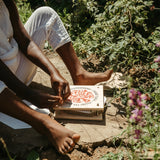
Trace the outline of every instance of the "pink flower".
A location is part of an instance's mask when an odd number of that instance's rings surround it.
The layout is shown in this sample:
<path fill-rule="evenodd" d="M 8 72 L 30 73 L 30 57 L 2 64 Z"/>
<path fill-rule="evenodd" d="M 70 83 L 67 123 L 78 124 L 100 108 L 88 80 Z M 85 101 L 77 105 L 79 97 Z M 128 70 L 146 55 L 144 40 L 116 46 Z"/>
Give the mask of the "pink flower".
<path fill-rule="evenodd" d="M 135 120 L 136 123 L 140 122 L 142 119 L 143 115 L 143 111 L 138 109 L 137 107 L 136 109 L 132 111 L 132 114 L 130 118 L 131 120 Z"/>
<path fill-rule="evenodd" d="M 131 90 L 130 88 L 129 94 L 129 98 L 133 100 L 134 99 L 136 99 L 137 93 L 135 89 L 133 87 Z"/>
<path fill-rule="evenodd" d="M 138 100 L 136 101 L 138 106 L 140 107 L 144 106 L 144 102 L 143 104 L 142 101 L 140 99 L 136 99 Z"/>
<path fill-rule="evenodd" d="M 147 105 L 145 105 L 145 109 L 148 110 L 149 110 L 149 106 Z"/>
<path fill-rule="evenodd" d="M 132 93 L 136 94 L 136 91 L 133 87 L 131 90 L 130 88 L 130 93 Z"/>
<path fill-rule="evenodd" d="M 141 92 L 139 91 L 137 91 L 137 93 L 140 97 L 141 96 Z"/>
<path fill-rule="evenodd" d="M 155 7 L 154 5 L 150 7 L 150 11 L 152 11 L 156 8 Z"/>
<path fill-rule="evenodd" d="M 154 60 L 154 62 L 158 63 L 159 61 L 160 63 L 160 56 L 157 56 Z"/>
<path fill-rule="evenodd" d="M 132 125 L 134 125 L 136 129 L 134 130 L 135 132 L 135 137 L 133 138 L 137 139 L 140 139 L 142 131 L 139 129 L 136 128 L 140 127 L 144 127 L 146 125 L 144 114 L 143 110 L 149 110 L 149 106 L 146 104 L 147 100 L 150 100 L 150 96 L 149 98 L 148 94 L 142 94 L 141 92 L 136 90 L 137 89 L 132 88 L 131 90 L 130 88 L 129 95 L 128 106 L 131 106 L 135 108 L 135 109 L 131 111 L 131 115 L 130 118 Z M 160 62 L 160 55 L 159 57 L 157 57 L 156 61 Z"/>
<path fill-rule="evenodd" d="M 156 45 L 156 47 L 160 47 L 160 43 L 159 41 Z"/>
<path fill-rule="evenodd" d="M 135 135 L 136 135 L 135 139 L 140 139 L 141 131 L 140 129 L 136 129 L 135 131 Z"/>
<path fill-rule="evenodd" d="M 128 100 L 127 104 L 128 102 L 128 106 L 134 106 L 134 102 L 131 98 L 130 100 Z"/>
<path fill-rule="evenodd" d="M 139 97 L 143 100 L 147 100 L 148 98 L 146 94 L 143 94 Z"/>

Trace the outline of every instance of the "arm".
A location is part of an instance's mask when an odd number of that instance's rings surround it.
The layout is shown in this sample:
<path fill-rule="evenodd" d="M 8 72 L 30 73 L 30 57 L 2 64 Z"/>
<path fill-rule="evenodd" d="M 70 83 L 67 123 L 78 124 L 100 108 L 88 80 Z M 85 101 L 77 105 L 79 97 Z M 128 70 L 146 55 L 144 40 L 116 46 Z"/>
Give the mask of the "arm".
<path fill-rule="evenodd" d="M 32 40 L 30 36 L 29 36 L 22 23 L 18 14 L 18 12 L 15 4 L 13 0 L 4 0 L 5 3 L 8 9 L 10 14 L 10 18 L 12 25 L 14 33 L 14 37 L 16 40 L 19 46 L 19 48 L 25 56 L 29 59 L 35 64 L 41 68 L 47 73 L 50 75 L 54 72 L 58 72 L 56 69 L 45 56 L 39 48 Z"/>
<path fill-rule="evenodd" d="M 60 97 L 38 92 L 30 88 L 20 81 L 10 70 L 4 63 L 1 59 L 0 62 L 0 80 L 2 80 L 8 87 L 9 88 L 17 94 L 20 98 L 25 99 L 29 101 L 37 106 L 41 108 L 48 108 L 53 107 L 57 105 L 60 105 L 62 102 Z"/>
<path fill-rule="evenodd" d="M 59 72 L 49 60 L 42 52 L 37 45 L 33 42 L 31 38 L 28 34 L 23 25 L 21 21 L 15 4 L 13 0 L 4 0 L 5 3 L 9 11 L 10 15 L 10 17 L 14 32 L 14 37 L 16 40 L 22 53 L 24 53 L 26 57 L 32 61 L 32 62 L 38 66 L 48 74 L 49 74 L 51 78 L 51 82 L 52 86 L 55 90 L 59 96 L 63 97 L 64 99 L 68 97 L 70 93 L 69 85 L 67 81 L 61 76 Z"/>

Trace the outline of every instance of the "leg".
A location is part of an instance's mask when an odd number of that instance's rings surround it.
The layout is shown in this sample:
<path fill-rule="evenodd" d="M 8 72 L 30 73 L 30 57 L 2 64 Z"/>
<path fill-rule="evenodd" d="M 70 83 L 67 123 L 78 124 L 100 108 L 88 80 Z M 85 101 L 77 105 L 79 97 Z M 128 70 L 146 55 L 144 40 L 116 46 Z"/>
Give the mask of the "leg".
<path fill-rule="evenodd" d="M 50 18 L 50 23 L 48 23 L 48 32 L 47 30 L 48 36 L 48 40 L 53 49 L 59 54 L 67 67 L 72 77 L 73 81 L 74 84 L 79 85 L 93 85 L 97 83 L 102 81 L 106 81 L 110 78 L 113 71 L 111 70 L 109 70 L 103 73 L 92 73 L 88 72 L 85 70 L 84 69 L 80 63 L 78 58 L 73 47 L 69 36 L 59 16 L 51 8 L 50 11 L 49 11 L 52 18 Z"/>
<path fill-rule="evenodd" d="M 48 115 L 37 112 L 31 109 L 27 106 L 17 97 L 9 90 L 6 88 L 0 95 L 0 104 L 1 104 L 0 108 L 0 112 L 2 112 L 21 120 L 29 124 L 38 131 L 42 134 L 49 138 L 53 145 L 59 152 L 63 154 L 68 152 L 68 151 L 72 150 L 75 144 L 79 140 L 80 136 L 72 131 L 69 130 L 65 128 L 54 120 L 49 117 Z"/>
<path fill-rule="evenodd" d="M 45 41 L 49 41 L 54 51 L 59 47 L 68 42 L 71 41 L 69 36 L 68 35 L 67 31 L 66 31 L 64 26 L 56 12 L 51 8 L 49 7 L 41 7 L 36 10 L 35 10 L 31 16 L 28 20 L 25 25 L 25 27 L 27 31 L 32 38 L 33 41 L 42 49 L 43 49 L 45 42 Z"/>
<path fill-rule="evenodd" d="M 79 140 L 80 136 L 74 132 L 67 129 L 61 125 L 56 121 L 50 118 L 48 115 L 40 113 L 30 108 L 25 104 L 14 94 L 8 89 L 6 88 L 0 94 L 0 112 L 7 114 L 25 122 L 29 124 L 35 129 L 42 134 L 49 138 L 55 148 L 61 153 L 65 153 L 73 149 L 73 148 L 75 144 Z M 47 23 L 50 22 L 50 18 L 52 19 L 48 11 L 48 7 L 44 7 L 44 9 L 38 9 L 30 18 L 25 26 L 26 27 L 28 32 L 31 36 L 33 40 L 37 43 L 37 45 L 43 48 L 44 43 L 47 39 L 48 31 L 47 27 Z M 22 81 L 27 84 L 30 82 L 33 77 L 34 74 L 36 69 L 34 65 L 23 56 L 20 60 L 21 62 L 17 71 L 16 72 L 16 76 Z M 43 13 L 44 17 L 41 13 Z"/>
<path fill-rule="evenodd" d="M 69 42 L 60 47 L 56 50 L 59 55 L 60 55 L 67 67 L 71 74 L 74 84 L 79 85 L 93 85 L 99 82 L 106 81 L 110 78 L 113 71 L 111 70 L 109 70 L 103 73 L 94 73 L 88 72 L 85 70 L 84 69 L 80 63 L 78 58 L 73 47 L 72 43 L 70 42 Z"/>
<path fill-rule="evenodd" d="M 8 110 L 2 111 L 3 112 L 9 114 L 14 117 L 28 123 L 39 132 L 47 136 L 52 143 L 55 148 L 61 153 L 65 153 L 73 149 L 73 148 L 75 144 L 79 140 L 80 136 L 72 131 L 71 131 L 67 129 L 61 125 L 56 121 L 52 119 L 47 115 L 42 114 L 30 109 L 23 103 L 19 100 L 13 94 L 13 98 L 11 100 L 10 104 L 8 104 Z M 51 8 L 47 7 L 41 7 L 34 12 L 25 25 L 25 27 L 32 38 L 38 46 L 43 50 L 44 42 L 47 40 L 49 32 L 50 32 L 49 29 L 52 23 L 55 23 L 54 18 L 56 14 Z M 22 62 L 24 62 L 20 65 L 24 67 L 19 67 L 17 74 L 18 77 L 22 77 L 22 81 L 28 83 L 26 82 L 30 82 L 30 79 L 27 79 L 23 80 L 24 75 L 22 75 L 23 71 L 20 69 L 25 68 L 26 68 L 25 73 L 30 71 L 27 66 L 29 65 L 30 66 L 27 60 L 27 59 L 24 58 Z M 13 108 L 13 105 L 14 97 L 17 101 Z M 12 106 L 13 111 L 10 111 L 9 105 L 10 106 Z M 26 116 L 22 118 L 22 113 Z M 6 105 L 5 101 L 2 103 Z M 15 114 L 20 112 L 21 114 Z M 11 97 L 11 96 L 6 95 L 6 96 Z M 0 102 L 1 104 L 1 100 L 0 98 Z"/>
<path fill-rule="evenodd" d="M 46 40 L 48 40 L 54 51 L 55 50 L 59 54 L 66 65 L 72 77 L 74 84 L 79 85 L 93 85 L 99 82 L 103 81 L 107 81 L 110 77 L 113 71 L 109 70 L 103 73 L 91 73 L 86 71 L 81 65 L 77 56 L 71 43 L 71 40 L 60 18 L 57 14 L 52 8 L 46 7 L 41 7 L 34 12 L 25 25 L 25 27 L 32 38 L 37 44 L 42 49 Z"/>

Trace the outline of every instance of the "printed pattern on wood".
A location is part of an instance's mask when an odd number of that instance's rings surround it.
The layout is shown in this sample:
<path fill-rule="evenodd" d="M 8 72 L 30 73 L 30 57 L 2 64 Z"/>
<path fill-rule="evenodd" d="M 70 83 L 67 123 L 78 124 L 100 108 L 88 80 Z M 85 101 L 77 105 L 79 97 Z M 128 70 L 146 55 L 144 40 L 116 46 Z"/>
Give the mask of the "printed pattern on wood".
<path fill-rule="evenodd" d="M 103 86 L 85 85 L 71 85 L 70 87 L 71 91 L 71 95 L 67 98 L 69 99 L 65 102 L 65 104 L 60 107 L 54 109 L 57 110 L 103 110 L 104 108 L 104 101 L 103 90 Z"/>

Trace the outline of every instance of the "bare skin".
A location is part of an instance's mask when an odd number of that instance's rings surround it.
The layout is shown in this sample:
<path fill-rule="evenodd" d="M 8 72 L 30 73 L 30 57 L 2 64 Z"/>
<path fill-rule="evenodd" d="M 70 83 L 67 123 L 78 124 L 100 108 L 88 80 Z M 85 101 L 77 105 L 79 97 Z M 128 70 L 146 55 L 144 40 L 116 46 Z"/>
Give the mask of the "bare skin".
<path fill-rule="evenodd" d="M 46 126 L 46 131 L 42 134 L 46 135 L 55 147 L 60 153 L 64 154 L 72 150 L 75 145 L 79 140 L 80 139 L 80 135 L 75 133 L 76 132 L 71 131 L 67 129 L 61 125 L 56 121 L 50 118 L 48 118 L 46 117 L 43 123 L 47 123 L 41 128 L 37 128 L 37 130 L 39 130 L 40 134 L 42 130 L 43 131 L 45 131 L 45 130 L 43 130 L 44 126 Z"/>
<path fill-rule="evenodd" d="M 37 112 L 33 110 L 27 106 L 14 94 L 9 89 L 5 89 L 0 95 L 0 102 L 1 106 L 6 106 L 4 107 L 0 107 L 0 112 L 2 112 L 19 119 L 29 124 L 34 127 L 37 131 L 44 135 L 48 138 L 59 153 L 64 154 L 71 150 L 72 150 L 75 145 L 79 140 L 80 136 L 74 132 L 67 129 L 60 124 L 56 121 L 52 119 L 48 115 Z"/>
<path fill-rule="evenodd" d="M 51 77 L 51 83 L 53 87 L 57 92 L 57 96 L 49 94 L 36 91 L 27 86 L 16 77 L 2 60 L 0 60 L 0 79 L 7 85 L 9 89 L 5 89 L 0 95 L 0 111 L 16 118 L 25 122 L 29 124 L 38 131 L 43 134 L 48 138 L 49 138 L 53 145 L 60 153 L 64 154 L 72 150 L 76 142 L 78 142 L 80 135 L 73 132 L 73 131 L 69 130 L 62 126 L 57 122 L 46 115 L 41 113 L 36 112 L 31 109 L 20 100 L 25 99 L 34 104 L 40 108 L 47 108 L 51 107 L 53 108 L 57 105 L 61 105 L 64 101 L 70 94 L 70 90 L 68 82 L 61 76 L 59 72 L 50 61 L 42 52 L 38 46 L 33 42 L 31 38 L 26 31 L 19 17 L 17 9 L 15 4 L 13 0 L 4 0 L 4 2 L 9 11 L 11 23 L 13 28 L 14 33 L 14 37 L 18 44 L 19 48 L 26 57 L 43 70 Z M 9 91 L 12 90 L 13 92 Z"/>
<path fill-rule="evenodd" d="M 5 3 L 10 15 L 10 18 L 14 33 L 14 37 L 18 44 L 19 48 L 26 57 L 50 76 L 52 88 L 56 91 L 56 96 L 54 95 L 38 92 L 32 89 L 27 86 L 16 77 L 5 64 L 1 59 L 0 62 L 0 79 L 6 84 L 9 89 L 5 89 L 0 95 L 0 111 L 23 121 L 29 124 L 39 132 L 49 138 L 53 145 L 60 153 L 64 154 L 72 150 L 80 138 L 80 135 L 72 131 L 67 129 L 61 125 L 56 121 L 52 119 L 47 115 L 37 112 L 31 109 L 25 104 L 20 99 L 25 99 L 34 104 L 40 108 L 48 108 L 53 107 L 53 108 L 57 105 L 61 105 L 70 94 L 70 89 L 69 84 L 50 61 L 33 41 L 26 31 L 21 21 L 20 20 L 16 6 L 13 0 L 3 0 Z M 112 70 L 109 70 L 103 73 L 90 73 L 83 69 L 78 59 L 71 43 L 71 41 L 57 49 L 57 51 L 62 58 L 64 62 L 69 70 L 71 74 L 74 84 L 79 85 L 92 85 L 102 81 L 105 81 L 109 79 L 112 73 Z M 13 92 L 9 91 L 12 90 Z"/>
<path fill-rule="evenodd" d="M 72 44 L 73 43 L 69 42 L 56 50 L 57 52 L 61 57 L 63 61 L 67 67 L 72 77 L 73 81 L 74 84 L 77 85 L 95 85 L 95 84 L 100 82 L 109 80 L 113 72 L 113 70 L 107 70 L 106 72 L 102 73 L 92 73 L 85 70 L 80 63 L 80 62 L 76 54 Z"/>

